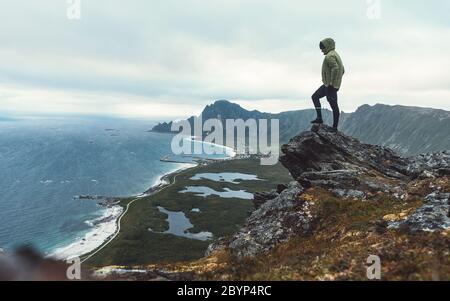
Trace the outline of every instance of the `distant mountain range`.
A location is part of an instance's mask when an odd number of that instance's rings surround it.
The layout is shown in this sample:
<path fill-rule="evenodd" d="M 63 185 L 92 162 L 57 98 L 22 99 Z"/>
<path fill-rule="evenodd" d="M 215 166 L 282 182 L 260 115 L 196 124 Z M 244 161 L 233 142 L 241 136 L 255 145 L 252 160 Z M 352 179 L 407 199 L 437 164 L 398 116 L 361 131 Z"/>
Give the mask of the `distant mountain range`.
<path fill-rule="evenodd" d="M 381 145 L 388 147 L 404 155 L 413 155 L 421 153 L 438 151 L 450 149 L 450 112 L 436 109 L 401 106 L 391 106 L 379 104 L 373 106 L 363 105 L 353 113 L 342 113 L 340 130 L 346 134 L 354 137 L 366 143 Z M 315 110 L 311 109 L 285 112 L 274 114 L 257 111 L 249 111 L 234 103 L 224 100 L 220 100 L 206 107 L 201 114 L 203 121 L 213 118 L 218 118 L 223 122 L 227 119 L 280 119 L 280 142 L 285 143 L 301 132 L 311 128 L 310 121 L 316 117 Z M 151 131 L 166 133 L 171 132 L 172 122 L 165 122 L 155 126 Z M 324 110 L 323 115 L 326 123 L 332 123 L 332 115 L 330 111 Z M 194 117 L 187 119 L 192 125 Z"/>
<path fill-rule="evenodd" d="M 367 143 L 386 146 L 404 155 L 413 155 L 423 153 L 432 152 L 450 149 L 450 111 L 436 109 L 401 106 L 391 106 L 378 104 L 374 106 L 365 105 L 361 107 L 354 113 L 348 115 L 342 126 L 342 131 L 347 134 Z"/>

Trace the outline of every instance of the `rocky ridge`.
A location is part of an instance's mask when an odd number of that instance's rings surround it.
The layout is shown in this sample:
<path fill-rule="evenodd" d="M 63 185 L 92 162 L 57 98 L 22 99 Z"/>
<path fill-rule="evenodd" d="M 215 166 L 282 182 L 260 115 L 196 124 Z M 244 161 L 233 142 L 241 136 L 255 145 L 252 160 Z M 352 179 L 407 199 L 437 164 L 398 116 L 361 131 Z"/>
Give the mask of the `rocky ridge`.
<path fill-rule="evenodd" d="M 207 255 L 221 249 L 226 249 L 236 258 L 252 257 L 269 251 L 281 243 L 288 241 L 293 237 L 306 237 L 314 234 L 320 220 L 320 216 L 316 201 L 312 201 L 309 195 L 310 191 L 323 191 L 342 201 L 349 200 L 358 200 L 362 202 L 373 202 L 382 198 L 393 198 L 400 204 L 416 201 L 420 201 L 420 206 L 410 208 L 404 212 L 388 214 L 379 220 L 373 221 L 378 232 L 390 229 L 412 232 L 429 232 L 442 231 L 450 228 L 449 208 L 450 186 L 450 151 L 404 158 L 387 148 L 362 143 L 354 139 L 321 124 L 295 137 L 282 147 L 281 163 L 289 170 L 295 181 L 286 186 L 280 185 L 277 190 L 255 194 L 255 210 L 248 219 L 246 225 L 232 237 L 223 239 L 209 247 Z"/>

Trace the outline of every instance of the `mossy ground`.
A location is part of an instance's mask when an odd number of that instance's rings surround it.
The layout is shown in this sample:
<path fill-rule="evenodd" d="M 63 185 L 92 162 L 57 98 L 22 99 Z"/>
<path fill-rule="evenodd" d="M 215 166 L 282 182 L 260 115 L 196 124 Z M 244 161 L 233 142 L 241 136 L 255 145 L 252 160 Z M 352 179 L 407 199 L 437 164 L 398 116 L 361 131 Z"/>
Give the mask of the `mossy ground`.
<path fill-rule="evenodd" d="M 201 258 L 211 241 L 199 241 L 171 235 L 151 232 L 149 228 L 157 232 L 162 232 L 168 229 L 167 215 L 160 212 L 156 207 L 161 206 L 170 211 L 182 211 L 195 227 L 188 231 L 194 233 L 205 231 L 212 232 L 215 238 L 230 235 L 238 230 L 244 224 L 249 212 L 253 210 L 253 204 L 251 200 L 233 199 L 224 199 L 217 196 L 212 196 L 205 198 L 197 196 L 191 193 L 179 194 L 187 186 L 206 186 L 218 191 L 222 191 L 226 188 L 237 190 L 244 189 L 251 193 L 273 189 L 277 184 L 288 182 L 292 180 L 287 170 L 279 164 L 275 166 L 261 166 L 258 159 L 247 159 L 218 162 L 205 166 L 199 166 L 179 173 L 174 184 L 153 195 L 134 202 L 122 220 L 120 233 L 109 245 L 87 261 L 85 265 L 93 267 L 98 267 L 111 265 L 132 266 L 146 265 L 154 263 L 165 263 L 194 260 Z M 265 181 L 244 181 L 239 184 L 235 184 L 205 180 L 194 181 L 190 179 L 198 173 L 215 173 L 234 172 L 253 174 Z M 191 212 L 191 208 L 200 208 L 201 214 Z M 121 201 L 121 206 L 125 206 L 131 199 Z"/>
<path fill-rule="evenodd" d="M 325 190 L 311 189 L 298 200 L 313 202 L 313 209 L 318 218 L 313 235 L 292 239 L 266 254 L 249 260 L 236 261 L 224 250 L 209 257 L 186 265 L 171 266 L 172 269 L 180 271 L 194 271 L 199 279 L 214 280 L 367 280 L 367 260 L 370 255 L 376 255 L 381 258 L 382 280 L 450 280 L 450 232 L 412 234 L 378 227 L 376 221 L 402 217 L 422 204 L 419 198 L 404 201 L 381 195 L 375 197 L 367 201 L 337 199 Z"/>
<path fill-rule="evenodd" d="M 300 196 L 298 202 L 310 202 L 313 215 L 317 217 L 312 235 L 299 236 L 279 245 L 271 251 L 255 258 L 239 261 L 235 259 L 225 250 L 217 252 L 208 257 L 202 257 L 209 243 L 149 232 L 148 227 L 160 232 L 167 229 L 166 217 L 155 208 L 160 205 L 171 211 L 183 211 L 194 225 L 192 232 L 211 231 L 217 237 L 227 236 L 236 232 L 244 223 L 248 212 L 254 208 L 251 201 L 215 197 L 203 198 L 188 194 L 179 195 L 179 191 L 190 185 L 206 186 L 219 191 L 228 188 L 236 190 L 245 189 L 251 192 L 271 190 L 279 183 L 286 183 L 292 180 L 286 170 L 279 165 L 275 167 L 262 167 L 257 160 L 235 160 L 197 167 L 178 175 L 176 184 L 154 195 L 134 203 L 123 220 L 121 233 L 110 245 L 87 262 L 91 267 L 112 265 L 140 267 L 165 270 L 169 272 L 191 272 L 200 280 L 367 280 L 367 260 L 370 255 L 378 255 L 381 260 L 382 280 L 450 280 L 450 231 L 413 233 L 385 228 L 381 222 L 403 219 L 423 204 L 422 198 L 437 186 L 448 190 L 450 182 L 448 178 L 436 180 L 417 180 L 408 185 L 409 198 L 402 200 L 383 194 L 373 195 L 367 201 L 337 198 L 327 191 L 319 188 L 311 188 Z M 244 181 L 238 185 L 204 180 L 194 182 L 190 179 L 194 174 L 206 172 L 239 172 L 256 174 L 267 181 Z M 201 216 L 189 212 L 193 207 L 202 209 Z M 129 200 L 124 200 L 121 205 L 125 205 Z"/>

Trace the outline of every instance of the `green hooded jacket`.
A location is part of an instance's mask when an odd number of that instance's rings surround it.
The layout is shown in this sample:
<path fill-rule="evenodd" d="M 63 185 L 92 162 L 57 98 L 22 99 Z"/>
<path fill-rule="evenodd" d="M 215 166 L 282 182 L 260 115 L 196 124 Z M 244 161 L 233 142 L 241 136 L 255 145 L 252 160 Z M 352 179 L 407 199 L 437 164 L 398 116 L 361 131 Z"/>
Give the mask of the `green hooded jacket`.
<path fill-rule="evenodd" d="M 325 46 L 325 57 L 322 68 L 322 80 L 325 86 L 332 86 L 338 90 L 341 86 L 342 80 L 345 70 L 342 60 L 338 54 L 335 50 L 335 42 L 332 38 L 328 38 L 320 42 Z"/>

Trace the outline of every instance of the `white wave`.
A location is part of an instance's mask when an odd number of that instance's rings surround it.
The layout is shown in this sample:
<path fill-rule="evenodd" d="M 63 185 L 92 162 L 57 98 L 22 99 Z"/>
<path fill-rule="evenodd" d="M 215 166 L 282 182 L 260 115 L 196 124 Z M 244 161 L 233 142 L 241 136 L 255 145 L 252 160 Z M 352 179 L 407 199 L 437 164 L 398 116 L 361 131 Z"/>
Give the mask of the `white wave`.
<path fill-rule="evenodd" d="M 123 208 L 120 206 L 114 206 L 106 209 L 104 215 L 98 219 L 85 221 L 85 223 L 92 227 L 92 230 L 85 234 L 85 236 L 66 246 L 56 249 L 53 253 L 48 256 L 59 259 L 67 259 L 84 255 L 93 251 L 99 247 L 113 235 L 114 235 L 117 229 L 117 220 L 123 212 Z M 164 179 L 168 174 L 177 173 L 190 168 L 197 166 L 197 163 L 178 163 L 173 169 L 157 178 L 151 187 L 152 188 L 162 184 L 167 184 L 167 180 Z M 237 155 L 236 154 L 233 149 L 222 145 L 214 144 L 216 146 L 225 149 L 228 156 L 232 158 Z M 148 196 L 144 193 L 142 193 L 134 196 L 140 198 Z M 100 221 L 103 220 L 107 220 L 96 225 L 95 221 Z M 98 182 L 97 180 L 93 179 L 92 182 Z"/>
<path fill-rule="evenodd" d="M 91 252 L 99 247 L 117 231 L 117 220 L 124 210 L 121 206 L 113 206 L 106 209 L 102 216 L 90 222 L 93 228 L 85 234 L 83 238 L 79 238 L 74 242 L 66 246 L 57 249 L 47 257 L 52 257 L 58 259 L 65 260 L 70 258 L 79 257 L 90 252 Z M 105 221 L 95 225 L 95 221 L 101 221 Z"/>
<path fill-rule="evenodd" d="M 46 180 L 44 181 L 40 181 L 41 184 L 49 184 L 53 183 L 53 180 Z"/>
<path fill-rule="evenodd" d="M 113 235 L 114 235 L 117 229 L 117 220 L 123 212 L 123 208 L 120 206 L 113 206 L 106 209 L 104 213 L 101 217 L 91 220 L 84 221 L 86 224 L 94 228 L 84 235 L 85 236 L 66 246 L 57 249 L 47 257 L 51 257 L 59 259 L 67 259 L 84 255 L 93 251 L 99 247 Z M 155 187 L 165 182 L 163 179 L 166 175 L 184 170 L 196 166 L 196 164 L 179 164 L 172 170 L 158 177 L 152 186 Z M 134 197 L 145 197 L 146 193 L 142 193 Z M 100 223 L 96 223 L 100 221 L 105 221 Z"/>
<path fill-rule="evenodd" d="M 158 176 L 148 190 L 149 190 L 158 186 L 162 184 L 169 184 L 166 179 L 165 179 L 167 175 L 180 172 L 187 169 L 197 166 L 197 164 L 195 163 L 179 163 L 171 170 L 162 175 Z M 148 196 L 149 195 L 144 192 L 137 195 L 134 196 L 140 198 Z"/>

